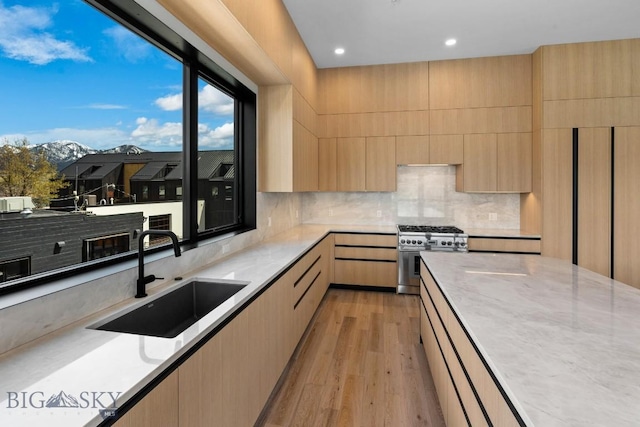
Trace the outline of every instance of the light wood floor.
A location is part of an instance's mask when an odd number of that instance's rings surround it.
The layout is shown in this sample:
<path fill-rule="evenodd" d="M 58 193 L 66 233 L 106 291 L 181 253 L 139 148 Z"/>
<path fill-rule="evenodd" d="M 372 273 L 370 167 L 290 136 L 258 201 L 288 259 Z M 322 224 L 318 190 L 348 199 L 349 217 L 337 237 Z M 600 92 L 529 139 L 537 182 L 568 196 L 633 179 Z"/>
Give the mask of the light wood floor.
<path fill-rule="evenodd" d="M 269 427 L 280 426 L 445 426 L 425 355 L 419 342 L 419 297 L 386 293 L 329 289 L 306 336 L 299 347 L 288 372 L 257 424 Z"/>

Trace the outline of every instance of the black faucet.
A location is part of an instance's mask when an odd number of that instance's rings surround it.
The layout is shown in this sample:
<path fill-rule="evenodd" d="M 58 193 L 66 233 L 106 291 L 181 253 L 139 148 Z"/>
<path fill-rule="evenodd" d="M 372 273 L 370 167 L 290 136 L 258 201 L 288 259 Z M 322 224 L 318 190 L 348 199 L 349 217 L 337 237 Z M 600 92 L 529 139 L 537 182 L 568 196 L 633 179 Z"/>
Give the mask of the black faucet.
<path fill-rule="evenodd" d="M 142 298 L 147 296 L 145 286 L 156 279 L 155 275 L 144 276 L 144 238 L 148 235 L 156 235 L 167 236 L 171 238 L 174 251 L 176 257 L 181 256 L 181 253 L 177 236 L 173 232 L 166 230 L 146 230 L 139 234 L 138 239 L 138 273 L 136 298 Z"/>

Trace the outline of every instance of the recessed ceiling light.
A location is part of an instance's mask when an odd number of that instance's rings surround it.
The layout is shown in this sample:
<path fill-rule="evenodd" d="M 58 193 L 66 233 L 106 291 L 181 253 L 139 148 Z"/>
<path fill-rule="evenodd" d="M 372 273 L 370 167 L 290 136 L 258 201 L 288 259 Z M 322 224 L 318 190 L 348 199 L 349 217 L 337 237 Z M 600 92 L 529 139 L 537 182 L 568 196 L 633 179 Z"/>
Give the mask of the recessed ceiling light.
<path fill-rule="evenodd" d="M 457 42 L 457 40 L 452 38 L 447 40 L 446 39 L 445 44 L 447 46 L 454 46 Z"/>
<path fill-rule="evenodd" d="M 345 53 L 345 49 L 343 48 L 336 48 L 334 51 L 335 54 L 340 55 L 344 54 Z"/>

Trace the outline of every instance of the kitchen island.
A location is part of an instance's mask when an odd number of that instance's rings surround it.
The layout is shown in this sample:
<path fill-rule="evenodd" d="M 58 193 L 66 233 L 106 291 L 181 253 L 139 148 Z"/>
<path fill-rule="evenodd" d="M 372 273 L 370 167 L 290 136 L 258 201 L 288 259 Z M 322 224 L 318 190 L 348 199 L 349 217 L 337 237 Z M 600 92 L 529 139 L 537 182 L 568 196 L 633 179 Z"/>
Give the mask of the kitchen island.
<path fill-rule="evenodd" d="M 438 366 L 437 356 L 444 359 L 456 386 L 444 399 L 439 389 L 440 406 L 453 408 L 448 422 L 451 426 L 456 416 L 472 421 L 474 416 L 483 421 L 491 420 L 495 425 L 580 426 L 636 426 L 640 420 L 640 290 L 557 259 L 531 255 L 481 254 L 458 254 L 423 252 L 422 287 L 423 314 L 427 319 L 421 330 L 430 364 Z M 494 403 L 484 397 L 488 382 L 494 382 L 509 421 L 496 423 L 492 414 Z M 432 347 L 443 348 L 441 352 L 431 350 L 429 343 Z M 481 376 L 485 368 L 489 375 Z"/>

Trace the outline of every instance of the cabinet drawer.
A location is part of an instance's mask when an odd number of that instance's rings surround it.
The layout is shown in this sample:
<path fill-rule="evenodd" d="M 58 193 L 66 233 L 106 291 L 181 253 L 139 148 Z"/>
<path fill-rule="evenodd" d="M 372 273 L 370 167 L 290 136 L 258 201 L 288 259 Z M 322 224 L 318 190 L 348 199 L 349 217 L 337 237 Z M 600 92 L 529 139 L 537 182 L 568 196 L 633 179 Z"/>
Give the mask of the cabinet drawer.
<path fill-rule="evenodd" d="M 294 306 L 298 304 L 303 295 L 309 288 L 313 282 L 317 280 L 318 276 L 321 274 L 323 262 L 322 261 L 322 256 L 318 255 L 309 267 L 304 271 L 301 274 L 293 283 L 294 289 Z"/>
<path fill-rule="evenodd" d="M 377 248 L 349 247 L 339 246 L 335 248 L 335 258 L 359 259 L 362 260 L 384 260 L 397 261 L 397 249 Z"/>
<path fill-rule="evenodd" d="M 371 246 L 376 247 L 393 248 L 393 249 L 397 248 L 397 235 L 393 234 L 388 235 L 384 234 L 351 234 L 335 233 L 335 245 L 338 246 L 344 245 L 349 246 L 362 246 L 367 247 Z"/>
<path fill-rule="evenodd" d="M 522 253 L 540 254 L 541 250 L 541 243 L 540 239 L 513 239 L 509 238 L 505 239 L 487 238 L 479 238 L 473 237 L 468 239 L 468 247 L 469 251 L 493 252 Z"/>
<path fill-rule="evenodd" d="M 357 285 L 361 285 L 383 287 L 397 287 L 397 263 L 384 261 L 368 261 L 346 260 L 336 259 L 334 265 L 335 282 L 339 284 Z"/>

